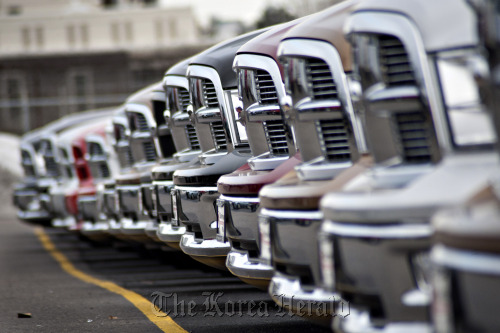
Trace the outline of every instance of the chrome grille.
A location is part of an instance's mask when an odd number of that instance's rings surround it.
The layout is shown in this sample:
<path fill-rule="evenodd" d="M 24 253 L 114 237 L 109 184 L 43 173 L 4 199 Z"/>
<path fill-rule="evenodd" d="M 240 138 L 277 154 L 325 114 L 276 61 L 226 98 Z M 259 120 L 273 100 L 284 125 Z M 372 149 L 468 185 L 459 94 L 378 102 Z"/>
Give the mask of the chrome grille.
<path fill-rule="evenodd" d="M 213 140 L 217 151 L 226 150 L 227 148 L 227 141 L 223 126 L 223 124 L 221 121 L 218 121 L 210 123 L 210 127 Z"/>
<path fill-rule="evenodd" d="M 263 123 L 265 133 L 270 152 L 272 156 L 277 156 L 288 155 L 288 149 L 285 131 L 284 125 L 282 121 L 278 120 L 272 121 L 267 121 Z"/>
<path fill-rule="evenodd" d="M 384 82 L 389 86 L 412 85 L 416 85 L 415 76 L 410 63 L 408 56 L 403 44 L 398 38 L 391 36 L 382 35 L 378 36 L 379 46 L 379 55 L 380 67 Z"/>
<path fill-rule="evenodd" d="M 134 162 L 133 156 L 130 147 L 127 146 L 127 147 L 122 148 L 118 153 L 118 157 L 122 168 L 131 167 Z"/>
<path fill-rule="evenodd" d="M 215 108 L 219 107 L 219 104 L 214 84 L 209 80 L 203 80 L 203 96 L 205 103 L 206 107 L 211 108 Z"/>
<path fill-rule="evenodd" d="M 59 175 L 59 171 L 57 163 L 56 164 L 52 143 L 48 140 L 43 140 L 42 143 L 43 151 L 43 155 L 46 171 L 48 176 L 57 176 Z"/>
<path fill-rule="evenodd" d="M 27 176 L 34 176 L 35 174 L 35 172 L 33 162 L 31 156 L 29 152 L 24 150 L 21 150 L 21 163 L 24 170 L 24 174 Z"/>
<path fill-rule="evenodd" d="M 69 160 L 67 151 L 65 149 L 61 148 L 59 149 L 59 153 L 61 157 L 61 159 L 65 159 L 63 160 L 67 161 Z"/>
<path fill-rule="evenodd" d="M 87 145 L 88 145 L 87 149 L 89 153 L 90 156 L 98 156 L 100 157 L 105 156 L 104 150 L 103 149 L 101 145 L 95 142 L 88 142 Z"/>
<path fill-rule="evenodd" d="M 139 113 L 135 113 L 133 116 L 135 129 L 138 131 L 143 132 L 148 132 L 149 130 L 149 126 L 145 116 L 143 114 Z"/>
<path fill-rule="evenodd" d="M 321 148 L 325 156 L 329 161 L 338 162 L 349 161 L 351 158 L 351 153 L 349 139 L 351 134 L 349 128 L 347 119 L 344 117 L 335 119 L 321 120 L 317 121 L 317 129 L 319 136 Z"/>
<path fill-rule="evenodd" d="M 181 109 L 183 112 L 187 112 L 187 108 L 190 102 L 190 97 L 189 92 L 187 89 L 183 88 L 178 88 L 179 102 Z"/>
<path fill-rule="evenodd" d="M 125 140 L 126 138 L 125 131 L 125 127 L 122 125 L 115 124 L 115 137 L 116 141 Z"/>
<path fill-rule="evenodd" d="M 156 150 L 154 144 L 151 142 L 143 142 L 143 145 L 144 153 L 146 161 L 155 161 L 156 159 Z"/>
<path fill-rule="evenodd" d="M 259 98 L 260 104 L 265 105 L 274 104 L 278 104 L 278 98 L 276 88 L 271 76 L 269 73 L 263 70 L 256 70 L 256 85 Z"/>
<path fill-rule="evenodd" d="M 21 150 L 21 158 L 22 164 L 27 164 L 31 165 L 32 163 L 32 161 L 31 156 L 29 152 L 24 150 Z"/>
<path fill-rule="evenodd" d="M 337 89 L 330 70 L 328 65 L 322 60 L 317 58 L 307 58 L 305 62 L 308 83 L 310 91 L 311 97 L 314 99 L 337 99 Z"/>
<path fill-rule="evenodd" d="M 394 115 L 402 158 L 405 162 L 412 163 L 426 163 L 430 162 L 432 158 L 431 149 L 431 130 L 428 126 L 425 116 L 422 112 L 407 112 L 403 113 L 399 113 Z"/>
<path fill-rule="evenodd" d="M 109 178 L 110 176 L 110 171 L 108 166 L 106 162 L 101 162 L 99 165 L 99 178 Z"/>
<path fill-rule="evenodd" d="M 198 137 L 195 129 L 193 125 L 188 124 L 187 126 L 186 124 L 186 132 L 190 147 L 193 150 L 201 150 Z"/>

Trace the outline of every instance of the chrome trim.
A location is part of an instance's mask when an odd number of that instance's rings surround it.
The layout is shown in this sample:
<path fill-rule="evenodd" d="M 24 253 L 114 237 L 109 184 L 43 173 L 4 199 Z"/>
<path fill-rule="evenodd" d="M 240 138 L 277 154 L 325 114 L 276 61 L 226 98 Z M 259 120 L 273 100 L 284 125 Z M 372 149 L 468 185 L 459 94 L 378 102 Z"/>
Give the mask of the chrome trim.
<path fill-rule="evenodd" d="M 260 107 L 253 105 L 248 107 L 246 111 L 248 112 L 247 116 L 249 121 L 274 120 L 281 120 L 287 128 L 286 131 L 292 133 L 292 129 L 285 123 L 279 102 L 286 96 L 286 92 L 279 67 L 275 60 L 269 57 L 255 54 L 237 54 L 234 59 L 233 64 L 233 70 L 237 71 L 240 68 L 245 69 L 262 70 L 267 72 L 271 77 L 275 87 L 278 99 L 278 104 L 275 106 L 280 109 L 280 113 L 273 115 L 267 115 L 263 118 L 259 115 L 257 115 L 259 111 L 264 112 L 270 108 L 269 105 Z M 294 144 L 288 143 L 289 154 L 293 154 L 292 148 L 294 148 Z M 247 136 L 252 135 L 247 131 Z"/>
<path fill-rule="evenodd" d="M 322 156 L 305 163 L 295 166 L 294 170 L 295 169 L 300 179 L 305 180 L 322 180 L 331 179 L 335 177 L 345 170 L 351 167 L 354 164 L 350 161 L 344 162 L 339 162 L 333 163 L 329 162 Z"/>
<path fill-rule="evenodd" d="M 280 306 L 295 312 L 302 311 L 308 311 L 311 306 L 312 314 L 313 316 L 315 311 L 314 306 L 320 307 L 320 303 L 331 303 L 330 309 L 337 311 L 336 301 L 340 301 L 348 305 L 342 308 L 346 310 L 343 314 L 331 313 L 331 317 L 336 316 L 347 317 L 350 313 L 350 307 L 349 303 L 345 301 L 336 293 L 331 293 L 319 288 L 315 288 L 312 292 L 305 292 L 301 284 L 300 279 L 286 276 L 276 272 L 271 280 L 269 287 L 269 293 L 274 302 Z M 302 303 L 303 309 L 298 309 L 297 307 L 298 303 Z M 304 306 L 304 303 L 309 306 Z"/>
<path fill-rule="evenodd" d="M 63 218 L 56 218 L 52 219 L 52 226 L 56 228 L 70 228 L 75 226 L 76 224 L 76 220 L 74 216 L 67 216 Z"/>
<path fill-rule="evenodd" d="M 439 86 L 438 82 L 432 61 L 427 53 L 418 29 L 411 20 L 400 14 L 391 13 L 355 12 L 348 17 L 344 26 L 344 31 L 347 36 L 353 33 L 368 33 L 372 34 L 376 33 L 394 36 L 400 39 L 407 50 L 412 65 L 416 67 L 414 71 L 417 76 L 422 74 L 423 95 L 429 100 L 431 114 L 435 127 L 438 144 L 444 153 L 443 155 L 452 151 L 452 144 L 444 107 L 438 95 L 441 90 Z"/>
<path fill-rule="evenodd" d="M 232 142 L 230 140 L 233 134 L 229 131 L 228 124 L 229 120 L 228 115 L 231 111 L 225 96 L 224 91 L 222 86 L 218 72 L 213 68 L 207 66 L 199 65 L 189 65 L 187 71 L 187 78 L 192 78 L 190 77 L 196 78 L 209 79 L 214 86 L 217 96 L 219 103 L 221 118 L 226 136 L 227 140 L 227 151 L 230 152 L 234 149 Z M 194 113 L 197 119 L 199 110 L 196 110 Z"/>
<path fill-rule="evenodd" d="M 166 222 L 168 223 L 160 223 L 158 227 L 157 234 L 157 236 L 161 241 L 166 242 L 179 242 L 186 231 L 186 227 L 184 226 L 179 226 L 171 225 L 173 224 Z"/>
<path fill-rule="evenodd" d="M 308 40 L 300 39 L 289 39 L 281 42 L 278 48 L 278 57 L 289 56 L 303 56 L 319 58 L 327 63 L 332 73 L 333 78 L 337 88 L 338 95 L 345 108 L 346 112 L 351 124 L 356 144 L 360 154 L 367 151 L 366 140 L 364 134 L 361 120 L 354 110 L 347 81 L 347 76 L 343 69 L 342 61 L 339 53 L 333 45 L 323 41 Z M 295 108 L 291 108 L 291 113 L 296 113 Z M 302 115 L 296 114 L 295 116 L 299 117 Z"/>
<path fill-rule="evenodd" d="M 219 256 L 226 256 L 231 248 L 229 243 L 224 243 L 220 242 L 215 239 L 208 239 L 201 242 L 196 241 L 194 234 L 190 233 L 185 233 L 182 237 L 180 242 L 180 246 L 183 252 L 189 255 L 198 256 L 210 257 Z"/>
<path fill-rule="evenodd" d="M 258 197 L 244 197 L 226 196 L 221 194 L 219 198 L 219 200 L 223 200 L 227 202 L 239 203 L 243 203 L 258 204 L 260 201 Z"/>
<path fill-rule="evenodd" d="M 123 217 L 120 220 L 120 230 L 122 234 L 127 235 L 142 235 L 146 236 L 145 231 L 144 231 L 147 226 L 148 221 L 135 221 L 131 219 Z"/>
<path fill-rule="evenodd" d="M 264 208 L 261 208 L 259 215 L 264 216 L 267 218 L 285 219 L 290 220 L 297 220 L 301 219 L 314 220 L 322 220 L 323 216 L 322 212 L 318 211 L 292 211 L 288 210 L 284 211 L 276 210 L 272 210 Z"/>
<path fill-rule="evenodd" d="M 441 245 L 435 245 L 431 251 L 431 260 L 435 263 L 439 265 L 455 269 L 482 274 L 499 275 L 500 277 L 500 255 L 490 254 L 474 251 L 460 250 L 454 249 Z"/>
<path fill-rule="evenodd" d="M 252 170 L 256 171 L 267 170 L 272 170 L 274 169 L 289 159 L 289 156 L 284 156 L 274 157 L 270 155 L 270 152 L 265 152 L 263 154 L 249 158 L 247 162 Z"/>
<path fill-rule="evenodd" d="M 250 260 L 248 253 L 242 252 L 232 249 L 227 253 L 226 265 L 230 272 L 234 275 L 239 277 L 257 279 L 263 279 L 270 280 L 274 273 L 273 267 L 264 263 Z"/>
<path fill-rule="evenodd" d="M 334 222 L 330 220 L 325 220 L 322 225 L 322 231 L 331 234 L 343 237 L 378 238 L 387 239 L 405 239 L 424 238 L 431 237 L 433 233 L 432 227 L 428 224 L 409 224 L 387 225 L 378 224 L 371 226 L 356 224 L 346 224 Z"/>

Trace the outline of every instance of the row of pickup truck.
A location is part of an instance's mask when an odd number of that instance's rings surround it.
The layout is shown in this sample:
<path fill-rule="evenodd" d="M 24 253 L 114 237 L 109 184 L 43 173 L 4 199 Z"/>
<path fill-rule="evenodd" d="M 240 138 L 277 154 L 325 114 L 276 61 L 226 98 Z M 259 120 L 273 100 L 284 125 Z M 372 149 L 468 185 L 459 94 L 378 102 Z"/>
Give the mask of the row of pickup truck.
<path fill-rule="evenodd" d="M 335 332 L 499 332 L 500 318 L 496 312 L 500 305 L 500 169 L 497 137 L 500 132 L 500 8 L 494 0 L 348 0 L 309 16 L 226 40 L 167 69 L 163 80 L 134 93 L 120 106 L 70 115 L 23 136 L 20 153 L 26 178 L 15 188 L 14 199 L 21 220 L 80 233 L 96 242 L 113 238 L 154 246 L 168 246 L 210 266 L 229 271 L 247 283 L 267 290 L 276 303 L 300 315 L 330 324 Z"/>

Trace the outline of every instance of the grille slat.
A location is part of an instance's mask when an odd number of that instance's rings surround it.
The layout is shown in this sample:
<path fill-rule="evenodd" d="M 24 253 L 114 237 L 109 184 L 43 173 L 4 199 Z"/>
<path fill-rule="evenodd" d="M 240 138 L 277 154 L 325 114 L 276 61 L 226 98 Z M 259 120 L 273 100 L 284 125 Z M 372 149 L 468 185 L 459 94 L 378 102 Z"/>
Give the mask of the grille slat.
<path fill-rule="evenodd" d="M 227 148 L 227 139 L 224 131 L 223 124 L 221 121 L 218 121 L 210 123 L 210 127 L 213 140 L 217 151 L 226 150 Z"/>
<path fill-rule="evenodd" d="M 186 132 L 190 147 L 193 150 L 200 150 L 200 146 L 198 137 L 195 129 L 193 125 L 188 124 L 185 128 L 186 128 Z"/>
<path fill-rule="evenodd" d="M 100 178 L 108 178 L 110 177 L 110 173 L 109 168 L 107 164 L 107 163 L 104 162 L 99 164 L 99 168 Z"/>
<path fill-rule="evenodd" d="M 343 162 L 351 160 L 351 149 L 349 139 L 351 137 L 347 119 L 343 118 L 339 118 L 327 120 L 319 120 L 317 123 L 317 130 L 319 134 L 320 142 L 323 153 L 328 160 L 334 162 Z"/>
<path fill-rule="evenodd" d="M 144 142 L 143 144 L 144 154 L 146 161 L 155 161 L 157 156 L 156 155 L 156 150 L 154 144 L 151 142 Z"/>
<path fill-rule="evenodd" d="M 115 127 L 115 139 L 116 141 L 125 140 L 126 138 L 125 131 L 126 133 L 125 128 L 123 125 L 115 124 L 114 129 Z"/>
<path fill-rule="evenodd" d="M 282 121 L 278 120 L 272 121 L 266 121 L 263 125 L 270 152 L 272 156 L 283 156 L 288 155 L 288 148 L 285 131 L 284 125 Z"/>
<path fill-rule="evenodd" d="M 187 109 L 190 102 L 190 96 L 188 90 L 184 88 L 178 88 L 179 102 L 180 105 L 183 112 L 187 112 Z"/>
<path fill-rule="evenodd" d="M 144 115 L 139 113 L 135 113 L 133 117 L 134 117 L 134 122 L 135 128 L 137 131 L 144 132 L 148 132 L 149 130 L 149 125 Z"/>
<path fill-rule="evenodd" d="M 328 65 L 322 60 L 318 58 L 306 58 L 305 62 L 307 77 L 310 87 L 310 91 L 312 99 L 338 99 L 337 89 L 330 70 Z"/>
<path fill-rule="evenodd" d="M 424 114 L 420 112 L 411 112 L 409 113 L 401 113 L 394 115 L 395 119 L 402 157 L 406 162 L 413 163 L 428 163 L 432 160 L 430 137 L 429 131 Z"/>
<path fill-rule="evenodd" d="M 47 174 L 49 176 L 55 177 L 59 176 L 59 169 L 57 164 L 55 160 L 54 151 L 52 144 L 49 140 L 44 140 L 42 141 L 43 153 L 43 157 Z"/>
<path fill-rule="evenodd" d="M 206 105 L 209 108 L 215 108 L 219 107 L 219 104 L 215 87 L 213 83 L 209 80 L 203 80 L 203 94 Z"/>
<path fill-rule="evenodd" d="M 273 80 L 270 74 L 263 70 L 256 70 L 255 76 L 256 78 L 256 87 L 258 92 L 260 103 L 263 105 L 278 104 L 278 97 L 275 85 Z"/>
<path fill-rule="evenodd" d="M 382 35 L 378 37 L 379 43 L 379 56 L 380 66 L 384 82 L 389 86 L 412 85 L 416 85 L 415 76 L 410 63 L 409 58 L 404 46 L 398 38 L 392 36 Z"/>

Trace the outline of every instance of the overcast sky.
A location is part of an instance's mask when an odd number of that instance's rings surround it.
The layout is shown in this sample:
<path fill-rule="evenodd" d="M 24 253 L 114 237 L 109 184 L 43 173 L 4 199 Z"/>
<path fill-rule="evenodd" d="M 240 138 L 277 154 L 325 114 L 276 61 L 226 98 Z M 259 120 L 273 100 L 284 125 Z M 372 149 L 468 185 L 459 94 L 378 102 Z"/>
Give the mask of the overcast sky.
<path fill-rule="evenodd" d="M 273 4 L 277 5 L 282 3 L 286 0 L 254 0 L 250 1 L 246 0 L 183 0 L 179 1 L 169 0 L 160 0 L 163 5 L 175 7 L 188 5 L 192 6 L 201 25 L 206 25 L 212 16 L 214 16 L 229 20 L 240 20 L 247 24 L 254 23 L 260 16 L 266 6 Z"/>

